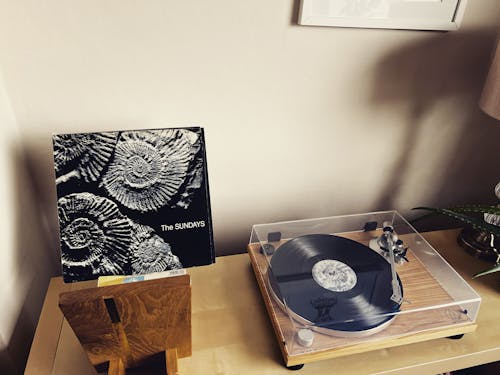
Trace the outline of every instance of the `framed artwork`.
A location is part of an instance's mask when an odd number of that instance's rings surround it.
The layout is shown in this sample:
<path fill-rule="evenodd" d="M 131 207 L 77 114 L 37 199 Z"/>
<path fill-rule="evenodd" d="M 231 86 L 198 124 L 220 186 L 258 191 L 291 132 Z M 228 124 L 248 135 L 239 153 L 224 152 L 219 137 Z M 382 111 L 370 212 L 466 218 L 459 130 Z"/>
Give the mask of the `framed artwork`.
<path fill-rule="evenodd" d="M 466 0 L 301 0 L 299 19 L 299 25 L 371 28 L 407 29 L 424 30 L 438 30 L 445 31 L 458 29 L 466 8 Z"/>

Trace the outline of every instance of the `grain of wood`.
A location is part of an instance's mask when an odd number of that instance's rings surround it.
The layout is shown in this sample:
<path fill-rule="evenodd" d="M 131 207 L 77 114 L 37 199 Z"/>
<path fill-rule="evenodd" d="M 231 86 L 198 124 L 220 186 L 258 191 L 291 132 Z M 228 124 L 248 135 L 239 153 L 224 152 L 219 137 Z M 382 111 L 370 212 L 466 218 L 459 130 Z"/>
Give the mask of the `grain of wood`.
<path fill-rule="evenodd" d="M 108 374 L 106 375 L 125 375 L 125 367 L 123 362 L 120 358 L 116 358 L 116 359 L 111 360 L 109 364 Z"/>
<path fill-rule="evenodd" d="M 167 374 L 170 375 L 178 375 L 178 356 L 176 347 L 171 349 L 167 349 L 166 354 L 166 364 Z"/>
<path fill-rule="evenodd" d="M 60 295 L 59 305 L 70 325 L 87 353 L 92 364 L 97 365 L 119 358 L 127 368 L 140 366 L 146 363 L 156 354 L 164 352 L 168 348 L 176 348 L 177 357 L 191 356 L 191 291 L 189 274 L 182 276 L 67 292 Z M 113 299 L 120 322 L 112 322 L 103 299 Z"/>

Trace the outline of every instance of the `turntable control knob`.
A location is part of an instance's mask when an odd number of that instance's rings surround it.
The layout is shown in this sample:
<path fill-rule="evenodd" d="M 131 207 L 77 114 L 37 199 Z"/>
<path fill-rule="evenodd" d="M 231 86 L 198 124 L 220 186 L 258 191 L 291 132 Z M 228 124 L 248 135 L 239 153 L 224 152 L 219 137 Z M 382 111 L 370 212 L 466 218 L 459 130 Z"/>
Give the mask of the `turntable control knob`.
<path fill-rule="evenodd" d="M 297 333 L 297 340 L 300 345 L 305 347 L 309 347 L 312 346 L 314 339 L 314 334 L 312 330 L 305 328 L 301 328 Z"/>

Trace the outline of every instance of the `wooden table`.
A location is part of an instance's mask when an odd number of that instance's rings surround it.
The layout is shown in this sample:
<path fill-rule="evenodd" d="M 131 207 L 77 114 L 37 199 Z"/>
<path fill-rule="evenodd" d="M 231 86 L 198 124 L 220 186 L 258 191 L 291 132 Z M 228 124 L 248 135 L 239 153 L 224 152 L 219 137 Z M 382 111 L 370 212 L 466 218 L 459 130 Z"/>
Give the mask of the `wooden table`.
<path fill-rule="evenodd" d="M 183 374 L 291 374 L 282 364 L 282 358 L 253 273 L 248 254 L 218 257 L 215 265 L 189 269 L 192 281 L 192 308 L 193 356 L 179 360 L 179 370 Z M 495 274 L 472 280 L 471 275 L 486 268 L 489 264 L 473 258 L 456 244 L 458 229 L 425 233 L 425 237 L 471 285 L 482 297 L 477 330 L 459 340 L 443 339 L 380 350 L 307 364 L 296 374 L 363 374 L 367 373 L 400 374 L 435 374 L 500 360 L 500 298 L 499 275 Z M 91 282 L 65 285 L 60 278 L 53 278 L 49 286 L 26 368 L 25 374 L 84 375 L 94 373 L 83 351 L 57 306 L 58 294 L 62 291 L 95 285 Z"/>

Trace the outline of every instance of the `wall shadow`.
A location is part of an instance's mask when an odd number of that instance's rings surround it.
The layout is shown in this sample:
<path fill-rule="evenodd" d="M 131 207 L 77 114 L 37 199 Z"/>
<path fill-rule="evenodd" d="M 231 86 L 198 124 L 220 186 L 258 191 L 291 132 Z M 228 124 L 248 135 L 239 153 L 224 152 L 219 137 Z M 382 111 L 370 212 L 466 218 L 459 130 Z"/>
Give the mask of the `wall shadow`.
<path fill-rule="evenodd" d="M 460 133 L 449 156 L 446 168 L 442 170 L 439 178 L 432 181 L 422 181 L 422 184 L 432 184 L 434 193 L 426 202 L 413 202 L 414 206 L 430 205 L 439 207 L 468 203 L 492 202 L 496 199 L 492 190 L 500 177 L 498 165 L 500 150 L 498 143 L 500 136 L 500 122 L 489 117 L 481 112 L 477 104 L 487 72 L 496 37 L 494 29 L 465 32 L 433 33 L 430 37 L 408 45 L 392 52 L 381 59 L 376 65 L 372 91 L 370 100 L 374 107 L 406 106 L 407 114 L 404 137 L 402 141 L 404 148 L 392 157 L 394 161 L 390 174 L 391 178 L 381 190 L 375 201 L 375 210 L 394 206 L 402 185 L 411 168 L 411 161 L 419 158 L 416 145 L 422 141 L 425 116 L 444 100 L 455 98 L 457 103 L 475 103 L 469 106 L 456 107 L 456 112 L 462 114 L 460 123 L 456 125 Z M 432 154 L 433 150 L 430 148 L 425 151 Z"/>
<path fill-rule="evenodd" d="M 50 278 L 59 274 L 58 247 L 54 247 L 47 228 L 51 225 L 45 214 L 47 210 L 43 205 L 45 192 L 39 190 L 38 182 L 32 172 L 40 167 L 34 161 L 42 160 L 33 154 L 33 150 L 27 142 L 17 146 L 13 146 L 10 152 L 15 174 L 13 183 L 15 212 L 13 217 L 15 230 L 15 249 L 8 249 L 14 253 L 14 270 L 21 306 L 11 337 L 7 338 L 7 347 L 3 355 L 10 360 L 14 373 L 22 373 L 27 359 Z"/>
<path fill-rule="evenodd" d="M 38 215 L 43 226 L 41 229 L 46 254 L 50 257 L 51 262 L 57 266 L 57 275 L 61 274 L 60 266 L 59 233 L 57 210 L 57 200 L 55 182 L 55 176 L 53 160 L 51 135 L 47 135 L 43 137 L 24 137 L 24 148 L 23 152 L 25 167 L 28 179 L 32 188 L 32 193 L 35 198 L 38 211 Z"/>
<path fill-rule="evenodd" d="M 301 0 L 292 0 L 292 10 L 290 18 L 290 25 L 298 25 L 300 8 L 300 4 Z"/>
<path fill-rule="evenodd" d="M 39 280 L 29 286 L 28 293 L 25 297 L 11 336 L 3 354 L 7 360 L 7 368 L 11 368 L 4 374 L 20 374 L 24 373 L 24 369 L 27 361 L 39 316 L 43 303 L 45 292 L 47 288 L 49 278 L 41 278 L 46 280 L 47 285 Z"/>
<path fill-rule="evenodd" d="M 12 363 L 11 357 L 7 348 L 0 350 L 0 372 L 3 374 L 13 374 L 13 375 L 21 373 L 19 369 L 14 369 L 14 365 Z"/>

